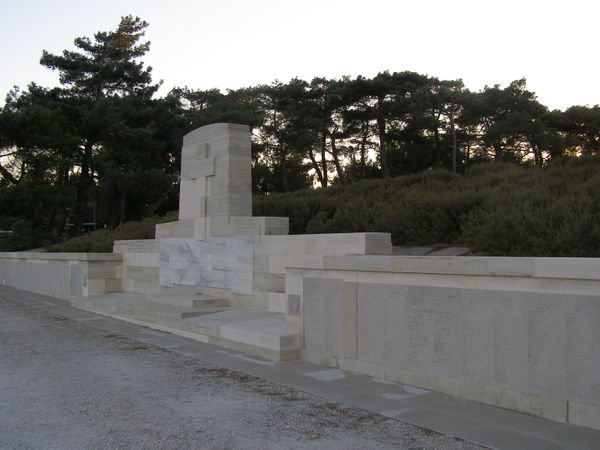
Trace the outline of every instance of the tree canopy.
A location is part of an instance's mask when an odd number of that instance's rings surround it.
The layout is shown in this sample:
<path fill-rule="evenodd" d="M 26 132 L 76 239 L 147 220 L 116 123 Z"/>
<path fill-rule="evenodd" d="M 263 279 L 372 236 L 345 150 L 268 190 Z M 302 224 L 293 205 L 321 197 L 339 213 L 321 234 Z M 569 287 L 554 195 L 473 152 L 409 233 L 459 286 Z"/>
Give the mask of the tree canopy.
<path fill-rule="evenodd" d="M 74 48 L 55 55 L 43 50 L 40 64 L 59 73 L 60 86 L 52 89 L 31 83 L 25 90 L 13 89 L 0 112 L 0 229 L 14 228 L 15 224 L 38 233 L 41 239 L 57 240 L 67 228 L 73 235 L 82 232 L 85 223 L 98 222 L 113 227 L 123 222 L 177 207 L 181 136 L 197 127 L 216 122 L 247 123 L 252 129 L 253 159 L 253 188 L 256 193 L 284 192 L 319 186 L 342 185 L 369 178 L 384 178 L 438 169 L 459 173 L 482 161 L 510 162 L 520 165 L 540 167 L 566 156 L 597 155 L 600 151 L 600 107 L 574 106 L 564 111 L 549 111 L 527 87 L 525 79 L 515 80 L 507 86 L 488 86 L 477 92 L 470 91 L 461 80 L 445 80 L 413 72 L 383 72 L 373 77 L 295 79 L 232 90 L 175 88 L 163 97 L 156 97 L 160 83 L 152 81 L 152 69 L 142 62 L 151 45 L 143 37 L 148 24 L 136 16 L 123 17 L 115 30 L 75 39 Z"/>

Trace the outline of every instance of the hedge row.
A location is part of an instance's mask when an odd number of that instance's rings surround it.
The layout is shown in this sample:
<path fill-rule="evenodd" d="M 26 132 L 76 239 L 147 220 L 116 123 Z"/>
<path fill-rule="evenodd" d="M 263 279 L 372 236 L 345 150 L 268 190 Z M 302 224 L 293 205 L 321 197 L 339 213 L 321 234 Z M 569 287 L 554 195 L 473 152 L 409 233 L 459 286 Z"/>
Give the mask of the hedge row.
<path fill-rule="evenodd" d="M 433 170 L 417 175 L 357 182 L 349 185 L 256 197 L 253 202 L 255 216 L 286 216 L 290 218 L 290 233 L 295 234 L 375 231 L 391 233 L 393 245 L 412 246 L 460 245 L 469 247 L 477 254 L 512 256 L 565 256 L 600 257 L 600 157 L 562 159 L 542 168 L 525 167 L 502 163 L 490 163 L 471 167 L 464 175 L 456 175 L 444 170 Z M 115 239 L 145 239 L 154 237 L 154 224 L 177 219 L 175 212 L 165 217 L 127 223 L 115 230 L 99 230 L 48 248 L 49 251 L 110 252 Z"/>
<path fill-rule="evenodd" d="M 290 230 L 292 234 L 370 231 L 391 232 L 393 245 L 466 245 L 479 254 L 517 256 L 600 256 L 600 157 L 562 159 L 540 169 L 499 163 L 490 163 L 471 167 L 463 176 L 440 170 L 429 171 L 421 174 L 387 179 L 367 180 L 344 186 L 334 186 L 327 189 L 309 190 L 286 194 L 278 194 L 254 198 L 254 216 L 290 216 Z"/>

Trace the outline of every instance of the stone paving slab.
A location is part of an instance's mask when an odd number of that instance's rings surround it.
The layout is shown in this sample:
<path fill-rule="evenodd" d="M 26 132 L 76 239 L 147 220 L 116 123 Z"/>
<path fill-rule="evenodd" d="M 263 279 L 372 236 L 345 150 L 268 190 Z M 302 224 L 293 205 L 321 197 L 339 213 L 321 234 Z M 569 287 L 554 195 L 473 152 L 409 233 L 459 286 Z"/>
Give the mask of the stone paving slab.
<path fill-rule="evenodd" d="M 72 305 L 88 312 L 104 314 L 131 322 L 138 325 L 150 327 L 222 346 L 269 357 L 274 360 L 297 359 L 300 345 L 300 337 L 297 328 L 287 322 L 285 316 L 280 313 L 253 310 L 223 306 L 225 299 L 204 295 L 156 294 L 138 294 L 121 292 L 91 297 L 76 298 L 71 301 Z M 168 303 L 169 299 L 173 300 L 173 304 Z"/>
<path fill-rule="evenodd" d="M 219 365 L 225 368 L 250 374 L 264 379 L 318 395 L 335 402 L 358 407 L 425 428 L 497 449 L 596 449 L 600 447 L 600 431 L 578 426 L 560 423 L 417 388 L 363 376 L 353 375 L 341 370 L 297 360 L 293 361 L 275 362 L 154 330 L 116 319 L 88 313 L 83 317 L 80 311 L 52 298 L 17 290 L 0 285 L 0 295 L 8 295 L 11 299 L 76 320 L 84 321 L 89 326 L 113 331 L 137 340 Z"/>

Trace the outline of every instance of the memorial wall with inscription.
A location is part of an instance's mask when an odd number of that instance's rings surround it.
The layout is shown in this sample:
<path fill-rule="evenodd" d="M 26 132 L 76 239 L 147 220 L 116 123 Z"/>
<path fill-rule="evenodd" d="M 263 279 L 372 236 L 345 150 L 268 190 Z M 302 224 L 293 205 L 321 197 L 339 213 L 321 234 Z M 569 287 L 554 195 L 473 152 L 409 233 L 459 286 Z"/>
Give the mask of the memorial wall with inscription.
<path fill-rule="evenodd" d="M 555 261 L 543 258 L 515 258 L 518 262 L 531 264 L 520 275 L 507 273 L 515 268 L 487 272 L 480 267 L 470 269 L 459 264 L 466 258 L 432 258 L 429 269 L 423 266 L 425 259 L 393 257 L 351 257 L 326 260 L 323 268 L 305 266 L 288 268 L 288 295 L 300 298 L 303 323 L 303 359 L 385 379 L 425 388 L 565 422 L 600 428 L 600 269 L 600 260 L 565 260 L 562 274 L 556 271 Z M 480 258 L 481 262 L 494 265 L 494 258 Z"/>

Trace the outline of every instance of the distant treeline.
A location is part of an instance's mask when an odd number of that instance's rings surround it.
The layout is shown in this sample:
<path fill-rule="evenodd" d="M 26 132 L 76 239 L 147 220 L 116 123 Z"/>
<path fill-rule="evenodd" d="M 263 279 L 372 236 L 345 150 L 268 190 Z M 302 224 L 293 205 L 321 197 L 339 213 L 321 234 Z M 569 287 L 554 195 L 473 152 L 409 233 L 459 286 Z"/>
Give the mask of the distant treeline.
<path fill-rule="evenodd" d="M 493 86 L 471 93 L 460 80 L 443 80 L 411 72 L 392 73 L 383 72 L 372 78 L 294 80 L 227 91 L 178 88 L 160 98 L 155 95 L 160 85 L 152 82 L 151 69 L 140 61 L 149 50 L 149 43 L 141 41 L 147 24 L 138 18 L 124 17 L 115 31 L 96 33 L 93 38 L 76 38 L 76 50 L 56 55 L 44 51 L 40 63 L 59 74 L 61 87 L 47 88 L 33 84 L 10 93 L 0 113 L 0 228 L 38 236 L 33 242 L 58 240 L 66 231 L 77 235 L 91 223 L 112 228 L 119 224 L 177 208 L 181 141 L 184 134 L 200 126 L 217 122 L 247 123 L 251 128 L 253 144 L 253 192 L 267 195 L 319 186 L 344 185 L 366 179 L 393 177 L 433 170 L 461 174 L 478 162 L 493 161 L 540 167 L 564 157 L 596 156 L 600 151 L 600 107 L 573 106 L 565 111 L 549 111 L 526 87 L 525 80 L 516 80 L 507 87 Z"/>
<path fill-rule="evenodd" d="M 472 92 L 465 88 L 460 80 L 442 80 L 411 72 L 394 73 L 384 72 L 370 79 L 364 77 L 335 79 L 316 78 L 309 82 L 298 79 L 229 92 L 178 90 L 174 92 L 187 110 L 198 113 L 197 124 L 230 119 L 249 124 L 254 128 L 256 192 L 286 192 L 316 183 L 323 187 L 336 183 L 343 184 L 362 179 L 418 173 L 424 170 L 442 168 L 461 174 L 470 164 L 491 160 L 541 166 L 550 160 L 566 156 L 598 154 L 600 150 L 600 107 L 575 106 L 563 111 L 552 111 L 537 101 L 535 94 L 527 90 L 525 79 L 513 81 L 508 87 L 485 87 L 481 92 Z"/>

